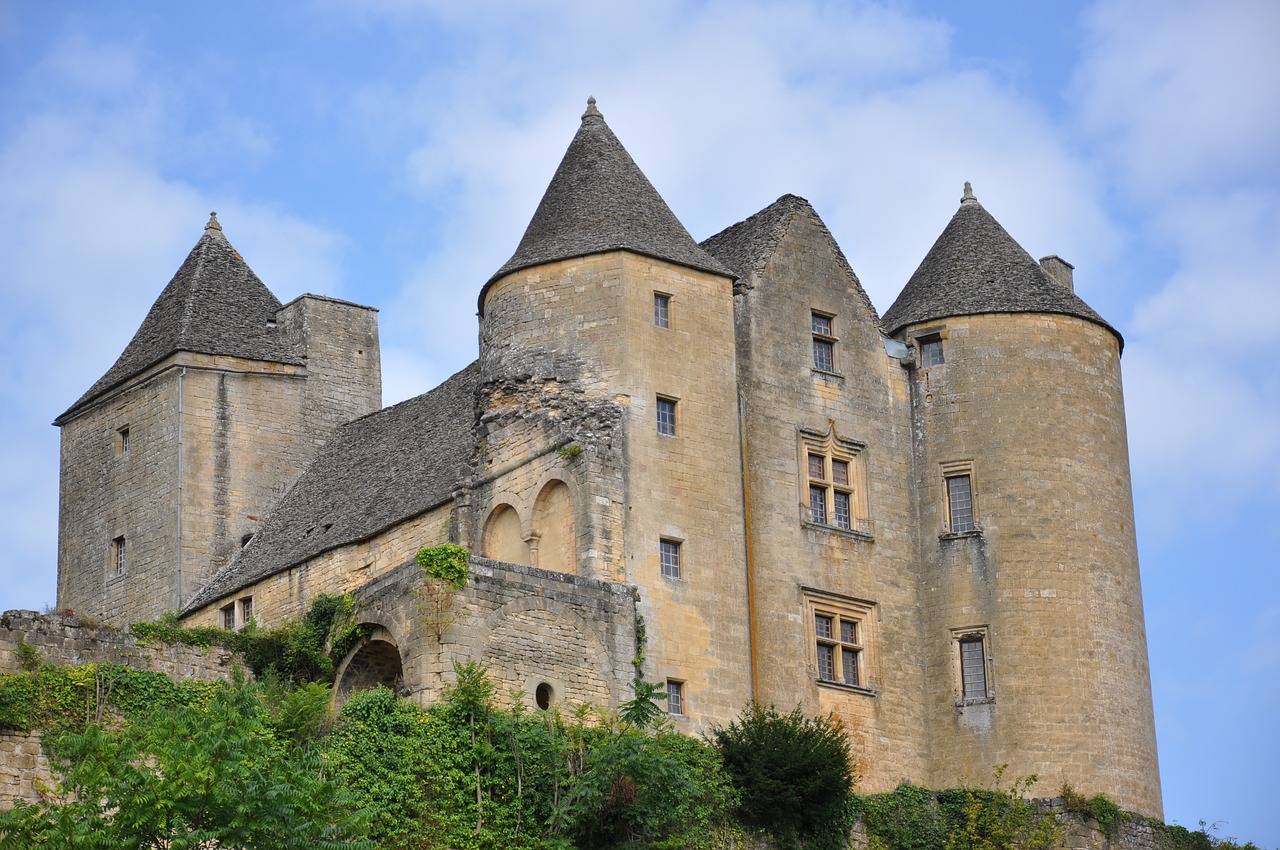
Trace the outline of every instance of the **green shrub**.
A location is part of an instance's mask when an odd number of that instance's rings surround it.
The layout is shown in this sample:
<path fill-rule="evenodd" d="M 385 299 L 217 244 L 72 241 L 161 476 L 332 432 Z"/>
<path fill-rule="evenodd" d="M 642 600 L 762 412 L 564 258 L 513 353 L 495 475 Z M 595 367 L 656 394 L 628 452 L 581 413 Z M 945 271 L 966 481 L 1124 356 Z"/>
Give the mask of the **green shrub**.
<path fill-rule="evenodd" d="M 417 562 L 423 569 L 425 576 L 446 582 L 456 590 L 465 586 L 468 570 L 469 551 L 463 547 L 451 544 L 445 544 L 439 546 L 423 548 L 416 555 Z"/>
<path fill-rule="evenodd" d="M 843 726 L 836 716 L 806 718 L 798 707 L 784 716 L 774 707 L 752 702 L 728 727 L 714 729 L 714 739 L 740 798 L 739 815 L 743 822 L 769 832 L 783 847 L 843 848 L 855 814 L 852 788 L 856 779 Z"/>

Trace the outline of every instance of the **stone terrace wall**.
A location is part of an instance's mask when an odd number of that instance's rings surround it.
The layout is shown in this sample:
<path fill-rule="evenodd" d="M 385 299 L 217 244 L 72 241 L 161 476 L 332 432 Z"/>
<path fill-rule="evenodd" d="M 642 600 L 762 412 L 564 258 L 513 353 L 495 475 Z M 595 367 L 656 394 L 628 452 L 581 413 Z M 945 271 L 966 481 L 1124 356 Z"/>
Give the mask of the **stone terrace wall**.
<path fill-rule="evenodd" d="M 90 662 L 122 664 L 137 669 L 163 673 L 176 681 L 192 678 L 230 681 L 238 667 L 247 678 L 248 673 L 241 660 L 232 653 L 216 647 L 206 650 L 196 647 L 158 643 L 141 643 L 130 632 L 105 626 L 87 625 L 75 616 L 45 615 L 31 611 L 13 610 L 0 615 L 0 673 L 21 672 L 18 644 L 22 642 L 37 649 L 42 661 L 63 665 L 76 665 Z M 0 732 L 0 809 L 11 808 L 15 802 L 37 802 L 39 784 L 52 786 L 55 780 L 41 748 L 41 736 L 37 733 Z"/>
<path fill-rule="evenodd" d="M 74 665 L 91 662 L 122 664 L 137 669 L 164 673 L 176 681 L 195 679 L 231 681 L 237 668 L 248 678 L 248 671 L 232 652 L 216 647 L 205 649 L 196 647 L 158 643 L 141 643 L 130 631 L 97 625 L 87 625 L 75 616 L 45 615 L 30 611 L 12 610 L 0 615 L 0 673 L 13 673 L 21 670 L 17 648 L 20 641 L 37 649 L 43 661 L 65 665 Z"/>

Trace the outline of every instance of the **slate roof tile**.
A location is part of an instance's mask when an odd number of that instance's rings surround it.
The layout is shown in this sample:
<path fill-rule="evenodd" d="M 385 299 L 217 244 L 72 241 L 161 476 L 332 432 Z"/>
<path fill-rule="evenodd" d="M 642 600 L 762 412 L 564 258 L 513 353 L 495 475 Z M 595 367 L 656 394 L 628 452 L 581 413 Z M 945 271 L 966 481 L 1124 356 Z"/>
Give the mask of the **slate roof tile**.
<path fill-rule="evenodd" d="M 1124 345 L 1120 334 L 1076 294 L 1053 279 L 977 201 L 967 183 L 961 205 L 895 301 L 883 317 L 884 330 L 891 335 L 909 325 L 949 317 L 990 313 L 1052 313 L 1077 316 L 1110 329 Z"/>
<path fill-rule="evenodd" d="M 213 214 L 202 236 L 152 307 L 133 338 L 113 366 L 53 423 L 59 426 L 93 400 L 178 351 L 241 357 L 255 360 L 296 364 L 304 363 L 280 330 L 268 324 L 282 306 L 227 240 Z"/>
<path fill-rule="evenodd" d="M 607 125 L 591 97 L 579 129 L 551 181 L 513 256 L 484 284 L 479 297 L 482 312 L 485 292 L 494 281 L 512 272 L 540 264 L 619 249 L 623 249 L 697 269 L 731 277 L 729 270 L 697 245 Z"/>

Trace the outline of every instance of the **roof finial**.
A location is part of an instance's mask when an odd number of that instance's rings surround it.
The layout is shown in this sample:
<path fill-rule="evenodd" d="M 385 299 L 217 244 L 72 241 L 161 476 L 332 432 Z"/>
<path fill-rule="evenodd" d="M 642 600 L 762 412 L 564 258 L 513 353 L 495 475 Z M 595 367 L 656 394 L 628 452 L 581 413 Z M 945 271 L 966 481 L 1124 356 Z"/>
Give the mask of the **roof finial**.
<path fill-rule="evenodd" d="M 977 199 L 973 193 L 970 181 L 965 181 L 964 186 L 964 190 L 961 202 L 962 205 L 970 203 L 977 203 Z"/>
<path fill-rule="evenodd" d="M 222 228 L 216 217 L 216 212 L 210 212 L 210 218 L 205 228 L 206 232 L 215 231 L 221 234 Z"/>
<path fill-rule="evenodd" d="M 596 106 L 596 100 L 594 96 L 589 96 L 587 102 L 587 108 L 582 117 L 584 122 L 589 118 L 604 118 Z"/>

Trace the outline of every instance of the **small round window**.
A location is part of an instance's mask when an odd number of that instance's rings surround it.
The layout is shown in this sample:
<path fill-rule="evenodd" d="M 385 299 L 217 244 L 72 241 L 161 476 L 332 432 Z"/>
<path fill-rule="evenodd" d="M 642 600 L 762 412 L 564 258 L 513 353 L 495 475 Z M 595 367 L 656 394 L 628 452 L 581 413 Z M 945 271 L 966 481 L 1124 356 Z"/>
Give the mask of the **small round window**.
<path fill-rule="evenodd" d="M 538 708 L 544 710 L 549 709 L 554 695 L 552 687 L 548 684 L 544 682 L 536 686 L 535 695 L 535 701 Z"/>

